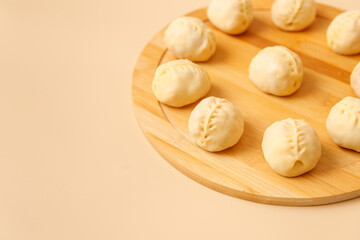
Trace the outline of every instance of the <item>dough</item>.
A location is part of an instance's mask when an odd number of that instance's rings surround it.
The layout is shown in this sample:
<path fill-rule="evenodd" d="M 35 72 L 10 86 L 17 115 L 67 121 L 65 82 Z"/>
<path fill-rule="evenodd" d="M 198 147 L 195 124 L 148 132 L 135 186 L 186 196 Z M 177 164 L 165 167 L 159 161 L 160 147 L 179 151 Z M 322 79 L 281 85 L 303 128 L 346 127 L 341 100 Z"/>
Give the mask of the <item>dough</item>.
<path fill-rule="evenodd" d="M 165 42 L 167 46 L 177 58 L 183 58 L 188 59 L 194 61 L 207 61 L 214 53 L 216 49 L 215 36 L 211 30 L 204 22 L 197 18 L 191 17 L 180 17 L 171 22 L 165 32 Z"/>
<path fill-rule="evenodd" d="M 313 169 L 316 165 L 321 155 L 321 146 L 319 138 L 317 134 L 310 124 L 303 120 L 293 119 L 289 118 L 274 123 L 269 127 L 265 131 L 262 143 L 262 147 L 265 159 L 274 171 L 286 177 L 294 177 L 305 173 Z"/>
<path fill-rule="evenodd" d="M 329 47 L 335 52 L 340 54 L 349 55 L 360 53 L 360 10 L 355 10 L 353 11 L 348 11 L 341 14 L 336 17 L 331 23 L 328 28 L 327 33 L 327 42 Z"/>
<path fill-rule="evenodd" d="M 271 13 L 272 20 L 276 26 L 283 30 L 288 31 L 299 31 L 304 29 L 311 25 L 314 21 L 316 17 L 316 4 L 314 0 L 276 0 L 272 6 Z"/>
<path fill-rule="evenodd" d="M 360 61 L 355 67 L 352 72 L 351 77 L 351 86 L 357 96 L 360 98 Z"/>
<path fill-rule="evenodd" d="M 298 55 L 291 51 L 287 48 L 282 46 L 276 46 L 274 47 L 268 47 L 262 50 L 252 59 L 249 70 L 250 74 L 249 77 L 259 89 L 267 93 L 270 93 L 279 96 L 285 96 L 294 93 L 301 85 L 303 77 L 303 66 L 301 60 Z"/>
<path fill-rule="evenodd" d="M 209 77 L 206 71 L 198 65 L 188 60 L 174 60 L 159 66 L 156 71 L 152 84 L 153 91 L 157 99 L 164 104 L 175 107 L 180 107 L 187 105 L 196 101 L 205 95 L 209 90 L 211 85 Z"/>
<path fill-rule="evenodd" d="M 326 123 L 326 127 L 329 134 L 333 141 L 338 145 L 345 148 L 352 149 L 360 153 L 360 99 L 352 97 L 345 97 L 345 98 L 332 107 L 327 119 Z"/>
<path fill-rule="evenodd" d="M 208 97 L 203 100 L 195 107 L 190 116 L 188 125 L 189 131 L 197 145 L 206 150 L 212 152 L 220 151 L 235 145 L 241 137 L 244 131 L 244 121 L 240 110 L 231 103 L 228 100 L 214 97 Z"/>
<path fill-rule="evenodd" d="M 247 30 L 251 23 L 253 19 L 253 13 L 252 4 L 251 0 L 212 0 L 209 5 L 207 10 L 207 14 L 209 19 L 214 26 L 226 33 L 233 34 L 240 34 Z"/>

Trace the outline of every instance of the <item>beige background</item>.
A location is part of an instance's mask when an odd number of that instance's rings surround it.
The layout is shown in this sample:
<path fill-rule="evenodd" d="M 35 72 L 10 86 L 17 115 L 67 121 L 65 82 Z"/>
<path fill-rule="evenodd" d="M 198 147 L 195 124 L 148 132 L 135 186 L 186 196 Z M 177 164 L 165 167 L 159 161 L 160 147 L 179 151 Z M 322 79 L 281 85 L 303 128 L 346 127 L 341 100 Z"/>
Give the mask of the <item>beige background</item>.
<path fill-rule="evenodd" d="M 14 240 L 102 239 L 282 239 L 360 239 L 359 217 L 360 209 L 360 198 L 342 203 L 325 206 L 300 208 L 263 205 L 229 197 L 206 188 L 182 175 L 163 160 L 148 143 L 138 128 L 133 114 L 131 95 L 131 74 L 139 53 L 149 39 L 172 19 L 187 12 L 207 5 L 208 0 L 129 0 L 0 0 L 0 239 Z M 347 9 L 360 8 L 359 0 L 323 0 L 322 2 Z"/>

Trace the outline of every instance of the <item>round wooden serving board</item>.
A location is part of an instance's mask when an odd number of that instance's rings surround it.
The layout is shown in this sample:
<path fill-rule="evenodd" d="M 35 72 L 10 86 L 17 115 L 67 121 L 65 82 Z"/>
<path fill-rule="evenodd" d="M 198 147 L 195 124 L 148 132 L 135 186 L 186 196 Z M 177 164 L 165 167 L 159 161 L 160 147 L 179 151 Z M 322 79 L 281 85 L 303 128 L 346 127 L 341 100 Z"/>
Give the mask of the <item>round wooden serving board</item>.
<path fill-rule="evenodd" d="M 245 120 L 245 131 L 240 141 L 233 147 L 218 153 L 206 152 L 192 143 L 187 128 L 189 115 L 198 102 L 182 108 L 172 108 L 159 103 L 154 96 L 151 87 L 154 74 L 158 65 L 175 59 L 163 41 L 163 30 L 153 37 L 140 55 L 134 71 L 132 87 L 133 100 L 136 117 L 146 137 L 155 148 L 170 164 L 190 178 L 210 188 L 225 194 L 252 201 L 270 204 L 299 206 L 328 204 L 354 198 L 360 195 L 360 153 L 338 147 L 332 141 L 326 131 L 325 124 L 330 108 L 337 102 L 347 96 L 355 96 L 349 85 L 349 80 L 352 69 L 360 59 L 360 55 L 348 57 L 335 54 L 326 46 L 326 30 L 331 20 L 342 11 L 321 4 L 317 5 L 318 12 L 316 20 L 311 27 L 303 31 L 294 33 L 281 31 L 274 26 L 270 18 L 271 1 L 259 0 L 254 2 L 254 20 L 247 32 L 238 36 L 227 35 L 213 27 L 207 19 L 206 9 L 201 9 L 187 15 L 200 18 L 210 26 L 216 35 L 217 49 L 214 55 L 208 62 L 200 63 L 210 75 L 212 87 L 208 95 L 227 99 L 236 105 L 242 112 Z M 307 120 L 319 134 L 322 145 L 322 156 L 316 168 L 307 174 L 293 178 L 282 177 L 273 171 L 264 160 L 261 147 L 264 130 L 274 122 L 288 117 Z M 278 97 L 260 92 L 248 78 L 248 67 L 251 60 L 262 48 L 275 45 L 283 45 L 298 53 L 305 67 L 304 81 L 300 89 L 294 94 L 288 97 Z"/>

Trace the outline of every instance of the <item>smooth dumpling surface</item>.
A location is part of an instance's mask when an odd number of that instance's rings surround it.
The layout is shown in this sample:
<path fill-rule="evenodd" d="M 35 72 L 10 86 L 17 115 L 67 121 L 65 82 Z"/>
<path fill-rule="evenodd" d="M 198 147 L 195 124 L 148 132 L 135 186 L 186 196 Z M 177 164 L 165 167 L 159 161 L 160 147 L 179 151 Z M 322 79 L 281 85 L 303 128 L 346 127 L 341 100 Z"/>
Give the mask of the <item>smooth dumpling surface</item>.
<path fill-rule="evenodd" d="M 262 147 L 265 159 L 274 171 L 286 177 L 294 177 L 305 173 L 313 169 L 316 165 L 321 155 L 321 146 L 319 138 L 317 134 L 310 124 L 303 120 L 293 119 L 289 118 L 274 123 L 269 127 L 266 130 L 263 137 Z"/>
<path fill-rule="evenodd" d="M 338 145 L 342 147 L 354 150 L 360 153 L 360 99 L 352 97 L 345 97 L 345 98 L 332 107 L 327 119 L 326 123 L 326 127 L 329 134 L 333 141 Z"/>
<path fill-rule="evenodd" d="M 314 21 L 316 17 L 316 4 L 314 0 L 276 0 L 272 6 L 271 13 L 272 20 L 276 26 L 283 30 L 290 31 L 298 31 L 302 30 L 311 25 Z"/>
<path fill-rule="evenodd" d="M 206 71 L 200 66 L 188 60 L 174 60 L 159 66 L 156 71 L 152 84 L 153 91 L 157 99 L 164 104 L 175 107 L 181 107 L 187 105 L 196 101 L 205 95 L 209 90 L 211 85 L 209 77 Z"/>
<path fill-rule="evenodd" d="M 327 33 L 327 42 L 329 47 L 335 52 L 340 54 L 349 55 L 360 53 L 360 10 L 353 11 L 348 11 L 341 14 L 336 17 L 331 23 L 328 28 Z"/>
<path fill-rule="evenodd" d="M 209 97 L 204 99 L 195 107 L 190 116 L 188 124 L 189 131 L 197 145 L 206 150 L 211 152 L 220 151 L 235 145 L 241 137 L 244 131 L 244 121 L 239 109 L 230 102 L 228 100 L 214 97 Z"/>
<path fill-rule="evenodd" d="M 212 0 L 209 5 L 207 10 L 207 14 L 209 19 L 214 26 L 226 33 L 233 34 L 240 34 L 247 30 L 251 23 L 253 19 L 253 13 L 252 4 L 251 0 Z"/>
<path fill-rule="evenodd" d="M 352 72 L 351 77 L 351 86 L 357 96 L 360 98 L 360 61 L 355 67 Z"/>
<path fill-rule="evenodd" d="M 171 22 L 165 32 L 165 42 L 167 46 L 176 57 L 179 58 L 188 59 L 194 61 L 207 61 L 214 53 L 216 49 L 215 36 L 211 30 L 204 22 L 197 18 L 191 17 L 180 17 Z"/>
<path fill-rule="evenodd" d="M 285 96 L 294 93 L 301 85 L 303 77 L 303 67 L 302 62 L 298 55 L 287 48 L 282 46 L 276 46 L 274 47 L 268 47 L 260 51 L 251 61 L 249 71 L 249 77 L 259 89 L 267 93 L 270 93 L 279 96 Z"/>

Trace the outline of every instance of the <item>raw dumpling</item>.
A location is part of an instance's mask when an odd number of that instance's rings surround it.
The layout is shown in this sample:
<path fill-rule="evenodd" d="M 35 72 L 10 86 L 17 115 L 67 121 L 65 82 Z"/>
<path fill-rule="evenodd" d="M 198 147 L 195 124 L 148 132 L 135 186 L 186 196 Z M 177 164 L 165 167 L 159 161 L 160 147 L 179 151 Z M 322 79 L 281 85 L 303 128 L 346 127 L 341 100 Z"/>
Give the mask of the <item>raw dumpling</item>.
<path fill-rule="evenodd" d="M 240 110 L 230 102 L 228 100 L 214 97 L 208 97 L 203 100 L 195 107 L 190 116 L 188 125 L 189 131 L 197 145 L 206 150 L 212 152 L 220 151 L 235 145 L 241 137 L 244 131 L 244 121 Z"/>
<path fill-rule="evenodd" d="M 212 24 L 221 30 L 226 33 L 233 34 L 240 34 L 247 30 L 251 23 L 253 18 L 253 13 L 252 4 L 251 0 L 212 0 L 208 6 L 207 13 L 208 17 Z"/>
<path fill-rule="evenodd" d="M 215 37 L 211 30 L 204 22 L 197 18 L 191 17 L 180 17 L 171 22 L 165 32 L 165 42 L 167 46 L 177 58 L 181 58 L 188 59 L 194 61 L 207 61 L 214 53 L 216 49 Z"/>
<path fill-rule="evenodd" d="M 290 31 L 298 31 L 302 30 L 311 25 L 314 21 L 316 17 L 316 4 L 314 0 L 276 0 L 272 6 L 271 12 L 272 20 L 276 26 L 283 30 Z"/>
<path fill-rule="evenodd" d="M 329 47 L 335 52 L 340 54 L 349 55 L 360 53 L 360 10 L 354 10 L 352 11 L 348 11 L 341 14 L 336 17 L 331 23 L 328 28 L 327 33 L 327 42 Z"/>
<path fill-rule="evenodd" d="M 265 159 L 274 171 L 286 177 L 294 177 L 305 173 L 313 169 L 316 165 L 321 155 L 321 146 L 319 138 L 317 134 L 310 124 L 303 120 L 293 119 L 289 118 L 274 123 L 269 127 L 266 130 L 263 137 L 262 146 Z"/>
<path fill-rule="evenodd" d="M 262 50 L 255 56 L 251 62 L 249 70 L 249 77 L 259 89 L 267 93 L 270 93 L 279 96 L 285 96 L 294 93 L 301 85 L 303 77 L 303 67 L 302 62 L 298 55 L 291 51 L 287 48 L 282 46 L 276 46 L 274 47 L 268 47 Z"/>
<path fill-rule="evenodd" d="M 159 66 L 156 71 L 152 84 L 153 91 L 157 99 L 164 104 L 175 107 L 180 107 L 187 105 L 196 101 L 205 95 L 209 90 L 211 85 L 209 77 L 206 71 L 198 65 L 188 60 L 175 60 Z"/>
<path fill-rule="evenodd" d="M 333 141 L 338 145 L 342 147 L 354 150 L 360 153 L 360 99 L 352 97 L 345 97 L 345 98 L 332 107 L 327 119 L 326 123 L 326 127 L 329 134 Z"/>
<path fill-rule="evenodd" d="M 352 72 L 351 77 L 351 86 L 357 96 L 360 98 L 360 61 L 355 67 Z"/>

